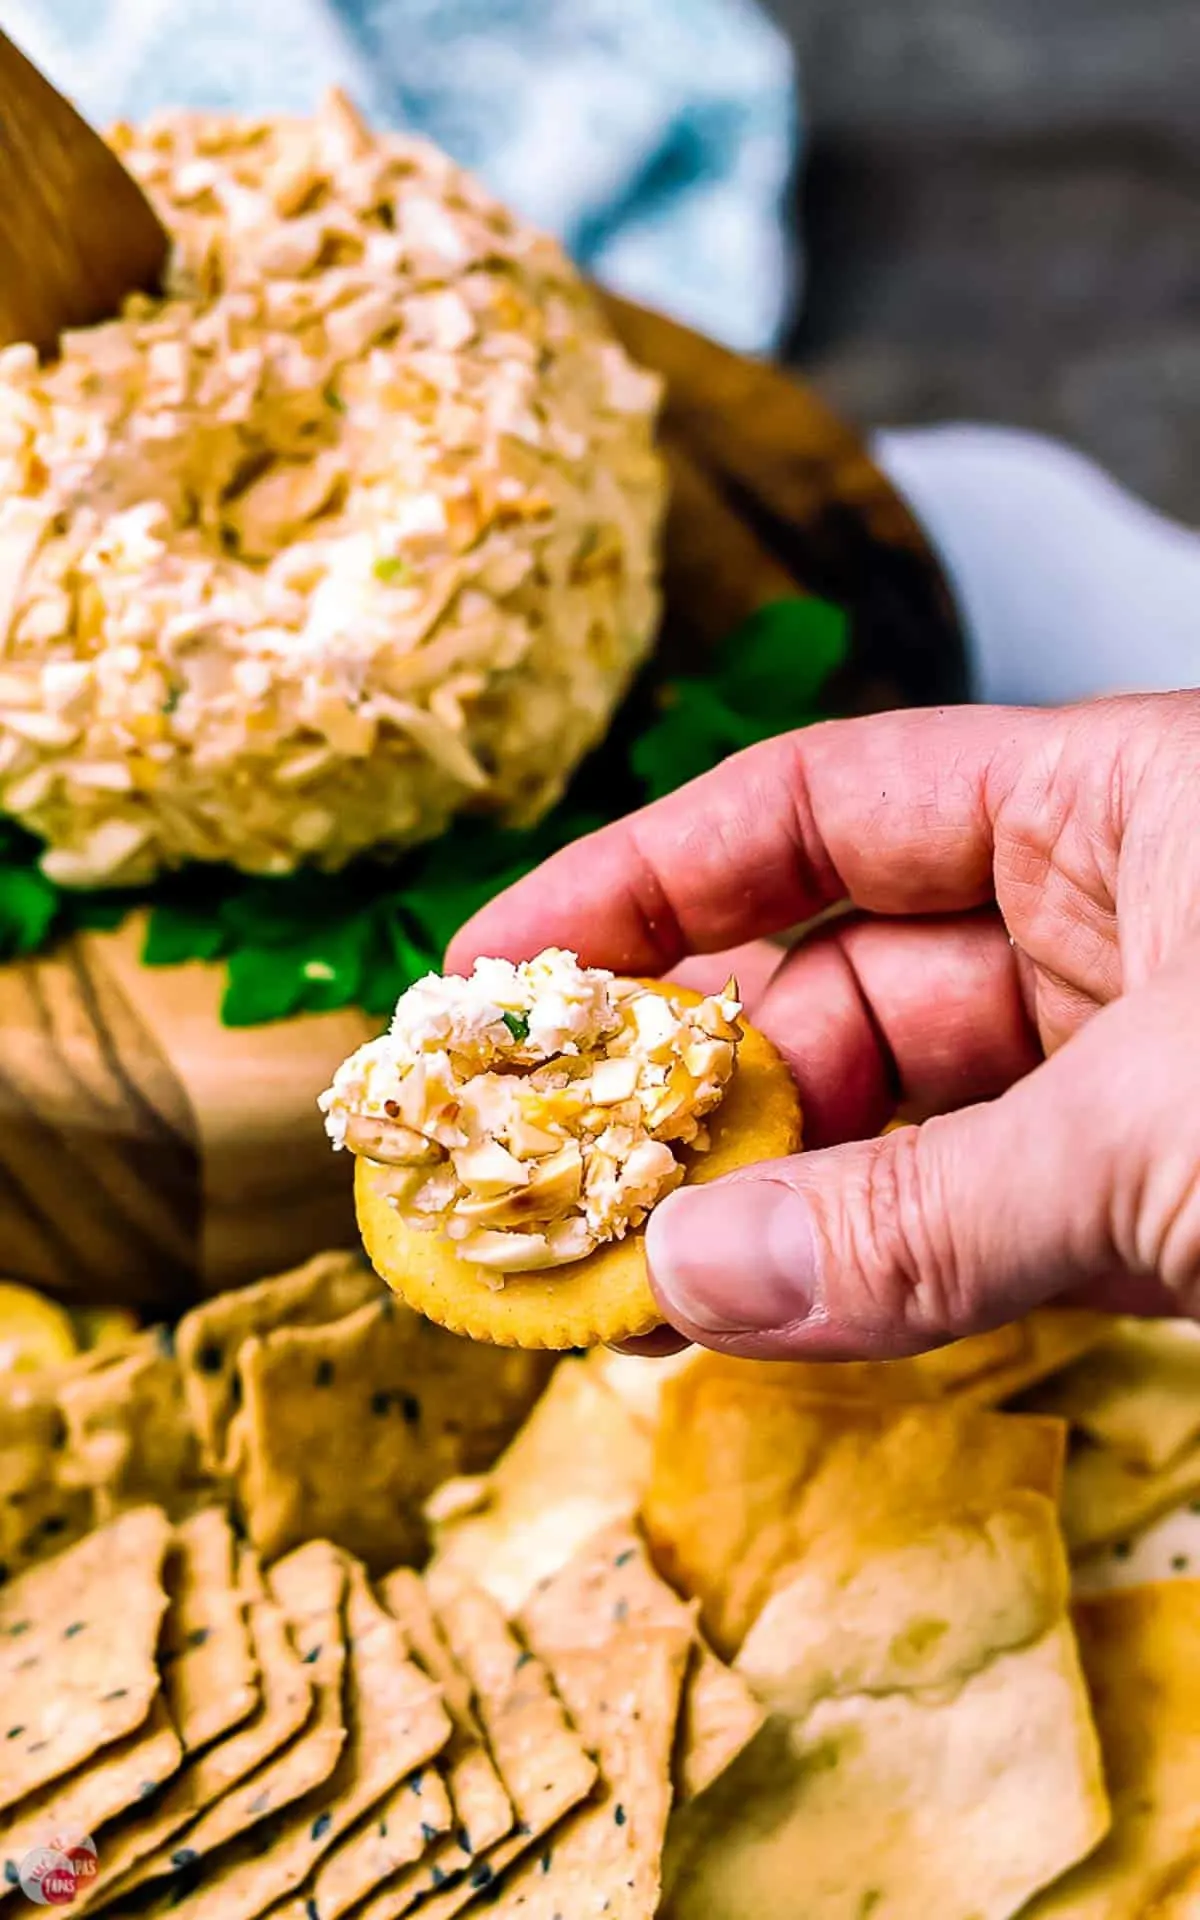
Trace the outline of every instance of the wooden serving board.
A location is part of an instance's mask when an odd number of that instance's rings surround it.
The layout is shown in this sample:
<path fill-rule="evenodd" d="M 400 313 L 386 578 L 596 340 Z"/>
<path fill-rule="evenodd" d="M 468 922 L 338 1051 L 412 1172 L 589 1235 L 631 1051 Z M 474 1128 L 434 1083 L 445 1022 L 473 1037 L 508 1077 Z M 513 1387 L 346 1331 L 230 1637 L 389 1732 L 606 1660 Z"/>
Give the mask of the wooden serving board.
<path fill-rule="evenodd" d="M 116 1302 L 164 1312 L 354 1239 L 349 1159 L 330 1153 L 314 1102 L 339 1061 L 380 1025 L 355 1011 L 301 1018 L 252 1030 L 228 1030 L 218 1020 L 222 970 L 199 964 L 150 971 L 139 964 L 143 927 L 135 917 L 117 933 L 80 935 L 44 958 L 0 968 L 0 1276 L 37 1283 L 66 1300 Z M 665 553 L 667 613 L 661 645 L 673 661 L 685 663 L 771 599 L 805 590 L 826 594 L 851 613 L 852 659 L 835 694 L 845 712 L 953 700 L 964 696 L 964 653 L 950 597 L 919 527 L 852 433 L 807 390 L 766 364 L 743 359 L 655 315 L 612 299 L 611 317 L 634 356 L 664 372 L 668 390 L 662 437 L 674 482 Z"/>

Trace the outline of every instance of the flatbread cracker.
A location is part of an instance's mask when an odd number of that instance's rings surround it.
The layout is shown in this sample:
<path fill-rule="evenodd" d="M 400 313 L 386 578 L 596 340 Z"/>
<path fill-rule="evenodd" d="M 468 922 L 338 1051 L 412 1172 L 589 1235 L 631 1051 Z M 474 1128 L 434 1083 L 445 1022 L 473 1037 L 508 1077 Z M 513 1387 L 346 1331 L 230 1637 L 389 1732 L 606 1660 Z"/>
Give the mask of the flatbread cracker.
<path fill-rule="evenodd" d="M 401 1628 L 374 1599 L 361 1566 L 349 1562 L 346 1587 L 348 1739 L 332 1776 L 313 1792 L 280 1813 L 276 1813 L 204 1864 L 202 1876 L 191 1890 L 168 1888 L 161 1905 L 188 1920 L 253 1920 L 300 1887 L 333 1844 L 402 1780 L 426 1765 L 445 1744 L 451 1728 L 436 1686 L 410 1661 Z"/>
<path fill-rule="evenodd" d="M 516 1829 L 485 1852 L 472 1852 L 469 1835 L 443 1843 L 425 1863 L 397 1877 L 369 1900 L 354 1920 L 396 1920 L 421 1899 L 423 1920 L 446 1920 L 473 1899 L 594 1789 L 598 1772 L 569 1721 L 541 1662 L 515 1637 L 494 1600 L 480 1589 L 440 1587 L 433 1595 L 439 1622 L 456 1662 L 468 1676 L 490 1748 L 518 1819 Z"/>
<path fill-rule="evenodd" d="M 433 1572 L 448 1578 L 474 1582 L 489 1591 L 509 1613 L 517 1612 L 537 1582 L 564 1566 L 576 1549 L 607 1524 L 634 1518 L 650 1480 L 652 1441 L 626 1407 L 592 1375 L 591 1360 L 567 1359 L 559 1363 L 546 1390 L 514 1440 L 486 1478 L 471 1486 L 460 1482 L 441 1488 L 426 1509 L 434 1516 Z M 653 1373 L 655 1365 L 643 1360 L 636 1364 Z"/>
<path fill-rule="evenodd" d="M 1021 1486 L 1057 1495 L 1064 1433 L 1062 1424 L 939 1404 L 918 1408 L 873 1408 L 811 1398 L 784 1386 L 687 1373 L 673 1380 L 664 1393 L 652 1478 L 642 1511 L 655 1560 L 677 1590 L 700 1599 L 706 1633 L 717 1652 L 731 1658 L 783 1569 L 802 1560 L 815 1543 L 828 1555 L 840 1540 L 853 1565 L 861 1538 L 902 1546 L 919 1529 L 943 1520 L 989 1516 L 999 1494 Z"/>
<path fill-rule="evenodd" d="M 93 1502 L 89 1491 L 63 1487 L 59 1477 L 67 1433 L 47 1374 L 0 1375 L 0 1586 L 23 1569 L 81 1538 L 93 1522 Z"/>
<path fill-rule="evenodd" d="M 515 1821 L 512 1806 L 488 1749 L 474 1706 L 470 1686 L 444 1640 L 423 1581 L 409 1569 L 398 1569 L 382 1582 L 380 1592 L 385 1605 L 399 1622 L 417 1661 L 441 1689 L 452 1724 L 451 1737 L 441 1758 L 460 1836 L 465 1831 L 471 1852 L 485 1851 L 510 1831 Z"/>
<path fill-rule="evenodd" d="M 1062 1497 L 1062 1527 L 1072 1556 L 1084 1556 L 1107 1544 L 1125 1540 L 1170 1508 L 1200 1491 L 1200 1442 L 1191 1445 L 1159 1471 L 1138 1470 L 1112 1449 L 1081 1440 L 1072 1447 L 1068 1457 Z"/>
<path fill-rule="evenodd" d="M 227 1512 L 214 1506 L 201 1511 L 180 1525 L 167 1571 L 171 1603 L 166 1619 L 160 1663 L 171 1716 L 187 1751 L 193 1752 L 223 1735 L 249 1716 L 258 1702 L 256 1674 L 243 1596 L 235 1578 L 235 1540 Z"/>
<path fill-rule="evenodd" d="M 312 1715 L 297 1737 L 218 1800 L 204 1808 L 193 1824 L 133 1866 L 118 1888 L 121 1896 L 150 1879 L 187 1873 L 202 1858 L 322 1788 L 339 1764 L 348 1737 L 342 1692 L 347 1658 L 342 1609 L 347 1575 L 340 1555 L 328 1543 L 317 1541 L 295 1551 L 270 1571 L 270 1591 L 289 1623 L 293 1644 L 315 1694 Z"/>
<path fill-rule="evenodd" d="M 498 1918 L 520 1914 L 524 1920 L 557 1920 L 561 1915 L 600 1911 L 615 1920 L 653 1920 L 658 1911 L 664 1838 L 671 1801 L 671 1767 L 682 1681 L 692 1651 L 690 1622 L 655 1628 L 618 1628 L 603 1648 L 554 1653 L 552 1670 L 559 1691 L 583 1737 L 600 1761 L 601 1784 L 590 1802 L 569 1816 L 541 1847 L 504 1878 L 493 1909 Z"/>
<path fill-rule="evenodd" d="M 267 1558 L 316 1533 L 334 1540 L 379 1572 L 423 1556 L 427 1536 L 421 1506 L 433 1488 L 451 1475 L 490 1466 L 528 1410 L 545 1380 L 546 1366 L 537 1356 L 496 1352 L 449 1335 L 386 1296 L 327 1326 L 287 1328 L 242 1343 L 238 1364 L 244 1401 L 234 1423 L 241 1462 L 239 1490 L 252 1542 Z"/>
<path fill-rule="evenodd" d="M 690 1373 L 790 1386 L 806 1394 L 870 1405 L 926 1404 L 949 1399 L 982 1407 L 994 1407 L 1099 1344 L 1112 1323 L 1110 1316 L 1044 1308 L 1020 1320 L 909 1358 L 879 1362 L 765 1362 L 742 1359 L 694 1347 L 648 1365 L 642 1357 L 600 1348 L 587 1356 L 587 1369 L 622 1400 L 636 1418 L 651 1429 L 657 1424 L 663 1391 L 671 1379 Z"/>
<path fill-rule="evenodd" d="M 435 1767 L 420 1770 L 382 1799 L 319 1863 L 310 1881 L 308 1898 L 316 1908 L 308 1911 L 308 1920 L 336 1920 L 389 1879 L 425 1856 L 455 1825 L 455 1810 L 443 1779 Z"/>
<path fill-rule="evenodd" d="M 562 1350 L 592 1346 L 646 1333 L 661 1322 L 661 1313 L 648 1284 L 643 1227 L 552 1273 L 509 1273 L 501 1290 L 494 1287 L 495 1275 L 461 1259 L 444 1235 L 408 1228 L 388 1201 L 388 1171 L 359 1156 L 355 1168 L 356 1209 L 364 1246 L 377 1272 L 407 1304 L 453 1332 L 501 1346 Z M 707 1182 L 753 1162 L 781 1158 L 797 1151 L 802 1137 L 798 1092 L 789 1070 L 772 1043 L 744 1022 L 736 1063 L 723 1100 L 706 1120 L 711 1144 L 706 1152 L 680 1152 L 687 1182 Z M 674 983 L 644 981 L 645 987 L 693 1006 L 704 998 Z"/>
<path fill-rule="evenodd" d="M 317 1255 L 300 1267 L 206 1301 L 184 1316 L 176 1329 L 176 1345 L 188 1408 L 207 1468 L 217 1474 L 234 1473 L 238 1462 L 229 1445 L 229 1427 L 240 1401 L 236 1359 L 243 1340 L 287 1327 L 318 1325 L 339 1319 L 380 1294 L 380 1284 L 359 1252 L 336 1251 Z"/>
<path fill-rule="evenodd" d="M 963 1404 L 997 1408 L 1101 1344 L 1112 1325 L 1112 1316 L 1080 1309 L 1062 1308 L 1039 1308 L 1018 1323 L 1023 1336 L 1021 1353 L 954 1386 L 951 1394 Z"/>
<path fill-rule="evenodd" d="M 776 1716 L 711 1790 L 673 1816 L 667 1850 L 663 1920 L 796 1920 L 846 1920 L 863 1914 L 906 1920 L 969 1914 L 973 1920 L 1010 1920 L 1034 1893 L 1099 1841 L 1109 1819 L 1095 1738 L 1069 1625 L 1061 1620 L 1038 1641 L 988 1662 L 954 1694 L 853 1694 L 825 1700 L 804 1722 Z"/>
<path fill-rule="evenodd" d="M 825 1696 L 955 1689 L 997 1654 L 1031 1643 L 1066 1614 L 1069 1576 L 1053 1503 L 1042 1494 L 1016 1489 L 998 1496 L 991 1510 L 951 1515 L 919 1525 L 908 1538 L 878 1537 L 872 1524 L 856 1535 L 856 1515 L 848 1514 L 838 1537 L 823 1536 L 781 1577 L 743 1640 L 736 1666 L 769 1709 L 803 1719 Z"/>
<path fill-rule="evenodd" d="M 140 1814 L 130 1816 L 102 1833 L 98 1876 L 81 1886 L 73 1904 L 73 1913 L 98 1904 L 129 1874 L 128 1887 L 137 1884 L 130 1871 L 279 1753 L 300 1732 L 308 1718 L 312 1700 L 311 1671 L 293 1648 L 283 1611 L 267 1597 L 252 1598 L 249 1608 L 250 1631 L 261 1688 L 261 1702 L 252 1719 L 190 1761 Z M 169 1848 L 163 1858 L 165 1872 L 170 1856 Z"/>
<path fill-rule="evenodd" d="M 1195 1498 L 1166 1513 L 1132 1538 L 1124 1539 L 1077 1560 L 1072 1567 L 1073 1592 L 1080 1598 L 1121 1588 L 1178 1579 L 1200 1579 L 1200 1498 Z"/>
<path fill-rule="evenodd" d="M 81 1765 L 99 1750 L 129 1735 L 144 1722 L 160 1685 L 154 1656 L 167 1599 L 161 1576 L 171 1536 L 170 1522 L 160 1508 L 146 1507 L 127 1511 L 52 1559 L 33 1567 L 0 1590 L 0 1708 L 5 1723 L 0 1748 L 0 1808 L 8 1807 Z"/>
<path fill-rule="evenodd" d="M 1181 1581 L 1098 1596 L 1078 1604 L 1074 1618 L 1098 1724 L 1114 1818 L 1109 1835 L 1092 1855 L 1033 1904 L 1024 1920 L 1143 1920 L 1158 1897 L 1167 1897 L 1200 1855 L 1200 1581 Z"/>
<path fill-rule="evenodd" d="M 674 1796 L 683 1801 L 703 1791 L 752 1739 L 766 1716 L 743 1678 L 720 1662 L 696 1630 L 695 1606 L 686 1604 L 662 1581 L 651 1565 L 640 1533 L 621 1522 L 592 1537 L 561 1571 L 534 1590 L 522 1613 L 522 1624 L 531 1645 L 553 1666 L 553 1651 L 604 1647 L 622 1624 L 649 1629 L 667 1627 L 687 1630 L 692 1646 L 679 1715 L 679 1733 L 673 1765 Z"/>
<path fill-rule="evenodd" d="M 100 1518 L 106 1518 L 128 1506 L 154 1501 L 174 1517 L 181 1517 L 214 1498 L 214 1484 L 202 1468 L 195 1437 L 187 1415 L 181 1375 L 168 1328 L 155 1328 L 137 1337 L 128 1350 L 84 1355 L 84 1366 L 70 1370 L 59 1384 L 58 1397 L 67 1429 L 67 1446 L 61 1477 L 64 1484 L 90 1489 Z"/>
<path fill-rule="evenodd" d="M 1160 1473 L 1200 1439 L 1200 1326 L 1187 1321 L 1147 1321 L 1122 1318 L 1114 1322 L 1104 1343 L 1041 1387 L 1026 1402 L 1034 1409 L 1064 1418 L 1098 1444 L 1107 1447 L 1135 1468 Z"/>
<path fill-rule="evenodd" d="M 23 1855 L 55 1835 L 91 1835 L 105 1823 L 146 1801 L 177 1771 L 182 1755 L 182 1745 L 161 1697 L 153 1699 L 144 1725 L 128 1737 L 102 1749 L 93 1760 L 73 1773 L 38 1790 L 0 1819 L 0 1900 L 16 1885 Z"/>

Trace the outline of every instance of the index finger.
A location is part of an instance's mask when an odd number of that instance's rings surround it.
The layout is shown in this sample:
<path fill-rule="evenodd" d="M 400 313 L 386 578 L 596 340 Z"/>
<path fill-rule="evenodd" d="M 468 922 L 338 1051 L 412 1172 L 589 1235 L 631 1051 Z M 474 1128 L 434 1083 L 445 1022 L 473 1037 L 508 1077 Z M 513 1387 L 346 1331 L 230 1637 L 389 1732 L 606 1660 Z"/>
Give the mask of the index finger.
<path fill-rule="evenodd" d="M 1040 711 L 980 707 L 903 712 L 825 723 L 751 747 L 676 793 L 567 847 L 483 909 L 455 937 L 446 960 L 452 971 L 467 971 L 480 954 L 520 960 L 550 945 L 568 948 L 588 963 L 624 973 L 660 974 L 689 954 L 715 951 L 795 926 L 842 900 L 877 914 L 950 913 L 972 909 L 992 898 L 992 819 L 1018 761 L 1055 721 Z"/>

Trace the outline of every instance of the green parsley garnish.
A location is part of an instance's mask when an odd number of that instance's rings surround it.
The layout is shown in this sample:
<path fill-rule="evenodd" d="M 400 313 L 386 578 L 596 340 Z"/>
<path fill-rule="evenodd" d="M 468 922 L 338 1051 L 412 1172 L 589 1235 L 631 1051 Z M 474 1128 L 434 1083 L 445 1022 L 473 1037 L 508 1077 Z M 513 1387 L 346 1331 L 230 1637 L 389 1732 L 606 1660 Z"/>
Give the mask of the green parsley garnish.
<path fill-rule="evenodd" d="M 374 561 L 373 570 L 375 577 L 385 584 L 403 584 L 410 575 L 409 564 L 400 556 L 383 556 Z"/>
<path fill-rule="evenodd" d="M 381 1018 L 414 980 L 439 967 L 448 941 L 475 911 L 558 849 L 700 774 L 740 747 L 822 718 L 821 695 L 831 675 L 846 659 L 846 622 L 838 610 L 819 600 L 796 598 L 766 606 L 729 637 L 699 674 L 656 684 L 652 668 L 615 720 L 607 741 L 578 772 L 565 799 L 535 828 L 511 829 L 478 819 L 460 819 L 440 839 L 389 864 L 365 857 L 335 875 L 307 869 L 277 879 L 245 875 L 228 868 L 194 865 L 144 888 L 85 892 L 57 887 L 39 868 L 39 842 L 0 816 L 0 960 L 33 955 L 74 932 L 117 927 L 134 907 L 150 908 L 143 963 L 162 967 L 194 960 L 223 962 L 227 971 L 221 1018 L 230 1026 L 258 1025 L 305 1011 L 332 1011 L 354 1004 Z M 515 1040 L 527 1037 L 524 1015 L 504 1016 Z"/>
<path fill-rule="evenodd" d="M 323 388 L 323 398 L 328 406 L 339 413 L 346 413 L 346 403 L 333 384 L 329 383 Z"/>
<path fill-rule="evenodd" d="M 514 1040 L 519 1043 L 524 1041 L 528 1038 L 529 1030 L 529 1020 L 527 1015 L 505 1011 L 501 1014 L 503 1022 L 508 1029 Z"/>

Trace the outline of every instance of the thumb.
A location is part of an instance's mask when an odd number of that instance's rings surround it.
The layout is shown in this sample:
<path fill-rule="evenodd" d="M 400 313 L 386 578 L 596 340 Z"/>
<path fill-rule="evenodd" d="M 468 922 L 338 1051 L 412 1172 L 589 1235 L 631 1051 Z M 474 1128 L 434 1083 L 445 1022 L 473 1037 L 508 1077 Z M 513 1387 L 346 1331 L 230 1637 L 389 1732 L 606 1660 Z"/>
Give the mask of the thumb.
<path fill-rule="evenodd" d="M 1084 1301 L 1119 1274 L 1144 1287 L 1144 1311 L 1175 1310 L 1200 1316 L 1200 967 L 1194 962 L 1103 1010 L 1053 1057 L 996 1101 L 867 1141 L 756 1166 L 717 1182 L 676 1190 L 651 1216 L 645 1241 L 651 1281 L 664 1315 L 681 1332 L 700 1343 L 758 1357 L 896 1358 L 1006 1321 L 1062 1294 Z"/>

